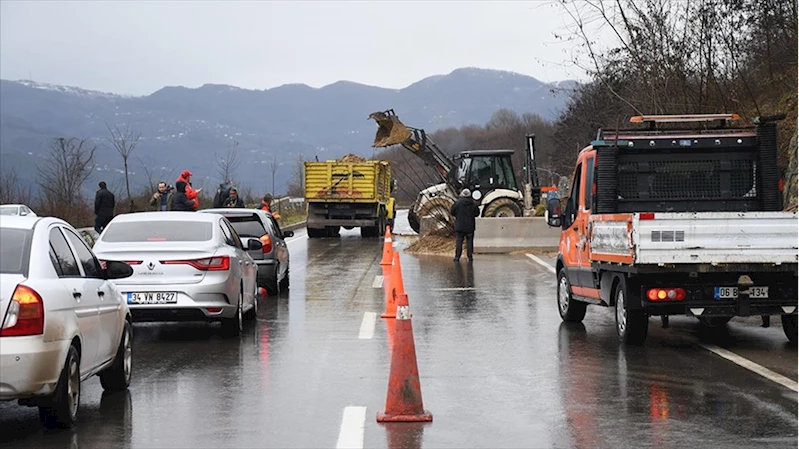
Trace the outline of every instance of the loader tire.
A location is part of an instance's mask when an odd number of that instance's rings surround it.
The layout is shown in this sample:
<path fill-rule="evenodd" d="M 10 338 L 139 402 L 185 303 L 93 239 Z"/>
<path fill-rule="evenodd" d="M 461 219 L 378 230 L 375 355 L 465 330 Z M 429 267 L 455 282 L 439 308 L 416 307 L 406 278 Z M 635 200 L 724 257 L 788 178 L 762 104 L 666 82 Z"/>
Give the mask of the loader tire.
<path fill-rule="evenodd" d="M 522 212 L 518 205 L 512 200 L 508 198 L 501 198 L 491 202 L 484 210 L 484 217 L 522 217 Z"/>
<path fill-rule="evenodd" d="M 451 214 L 450 211 L 454 203 L 451 200 L 443 198 L 437 198 L 427 202 L 420 210 L 418 216 L 421 224 L 421 218 L 427 216 L 436 216 L 438 223 L 438 228 L 445 228 L 454 229 L 454 219 Z"/>
<path fill-rule="evenodd" d="M 420 224 L 418 216 L 412 211 L 409 211 L 408 216 L 408 221 L 410 226 L 412 230 L 418 234 L 420 229 Z M 393 230 L 393 225 L 392 227 L 392 232 Z"/>

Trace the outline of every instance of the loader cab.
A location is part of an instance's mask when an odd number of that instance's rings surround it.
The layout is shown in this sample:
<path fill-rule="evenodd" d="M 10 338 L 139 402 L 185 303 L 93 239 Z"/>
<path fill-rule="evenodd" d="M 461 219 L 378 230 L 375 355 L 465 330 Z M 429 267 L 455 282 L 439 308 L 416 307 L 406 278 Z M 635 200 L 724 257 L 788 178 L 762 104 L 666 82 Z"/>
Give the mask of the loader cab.
<path fill-rule="evenodd" d="M 461 152 L 455 159 L 460 162 L 457 167 L 453 169 L 449 176 L 452 183 L 460 189 L 467 188 L 473 191 L 478 191 L 484 196 L 489 192 L 498 189 L 518 190 L 511 158 L 514 153 L 514 150 L 476 150 Z"/>

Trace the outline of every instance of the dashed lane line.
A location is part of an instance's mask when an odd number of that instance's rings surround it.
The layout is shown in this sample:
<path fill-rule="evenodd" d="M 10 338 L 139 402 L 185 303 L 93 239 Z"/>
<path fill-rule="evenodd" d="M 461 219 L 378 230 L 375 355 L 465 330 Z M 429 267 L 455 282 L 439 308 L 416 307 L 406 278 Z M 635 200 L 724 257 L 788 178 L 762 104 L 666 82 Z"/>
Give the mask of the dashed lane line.
<path fill-rule="evenodd" d="M 376 323 L 376 318 L 377 314 L 374 312 L 365 312 L 361 325 L 358 338 L 361 339 L 372 339 L 374 335 Z"/>
<path fill-rule="evenodd" d="M 556 273 L 555 268 L 550 264 L 544 260 L 532 254 L 527 253 L 529 254 L 525 254 L 526 256 L 532 260 L 545 268 L 549 271 L 554 274 Z"/>
<path fill-rule="evenodd" d="M 348 406 L 344 408 L 338 440 L 336 444 L 336 449 L 362 449 L 364 442 L 364 433 L 366 413 L 366 407 L 360 406 Z"/>
<path fill-rule="evenodd" d="M 710 344 L 698 343 L 697 341 L 696 345 L 705 349 L 754 373 L 766 378 L 795 392 L 799 391 L 797 383 L 789 378 L 779 374 L 750 360 L 736 354 L 728 350 Z M 524 254 L 530 259 L 549 270 L 551 273 L 555 274 L 555 268 L 541 258 L 531 254 Z"/>

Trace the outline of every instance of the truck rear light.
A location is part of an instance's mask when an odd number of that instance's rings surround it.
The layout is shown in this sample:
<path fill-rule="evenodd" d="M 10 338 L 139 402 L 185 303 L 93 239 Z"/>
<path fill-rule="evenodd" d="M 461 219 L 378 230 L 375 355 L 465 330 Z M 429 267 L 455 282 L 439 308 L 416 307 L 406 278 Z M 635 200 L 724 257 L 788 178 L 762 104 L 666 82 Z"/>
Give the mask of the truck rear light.
<path fill-rule="evenodd" d="M 216 256 L 214 257 L 210 257 L 198 259 L 184 260 L 161 260 L 160 263 L 166 265 L 175 265 L 182 264 L 189 265 L 201 271 L 225 271 L 230 269 L 230 260 L 229 256 Z"/>
<path fill-rule="evenodd" d="M 651 301 L 683 301 L 686 297 L 686 293 L 685 289 L 681 288 L 652 288 L 647 291 L 647 298 Z"/>
<path fill-rule="evenodd" d="M 639 219 L 642 220 L 651 220 L 655 219 L 655 214 L 653 213 L 640 213 L 639 215 Z"/>
<path fill-rule="evenodd" d="M 269 234 L 263 234 L 259 239 L 261 242 L 263 246 L 262 247 L 262 251 L 265 255 L 266 254 L 272 251 L 272 242 L 271 238 Z"/>
<path fill-rule="evenodd" d="M 38 293 L 29 287 L 22 285 L 18 285 L 14 291 L 0 333 L 0 337 L 15 336 L 26 336 L 43 334 L 44 324 L 44 316 L 43 303 L 42 299 Z"/>

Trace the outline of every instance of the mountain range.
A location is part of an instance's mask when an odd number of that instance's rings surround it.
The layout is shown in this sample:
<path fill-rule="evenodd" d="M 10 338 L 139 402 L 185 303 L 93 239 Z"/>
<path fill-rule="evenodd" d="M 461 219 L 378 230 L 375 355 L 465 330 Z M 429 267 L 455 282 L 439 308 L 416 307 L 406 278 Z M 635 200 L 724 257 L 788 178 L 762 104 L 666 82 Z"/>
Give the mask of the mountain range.
<path fill-rule="evenodd" d="M 140 128 L 142 138 L 131 159 L 132 185 L 140 188 L 148 182 L 145 173 L 172 182 L 181 170 L 187 169 L 195 173 L 194 184 L 210 190 L 220 181 L 217 161 L 236 141 L 240 163 L 234 179 L 258 192 L 272 187 L 270 164 L 277 160 L 275 190 L 282 193 L 299 160 L 334 159 L 349 153 L 372 157 L 375 123 L 366 119 L 371 112 L 393 108 L 406 125 L 433 131 L 447 127 L 486 123 L 497 109 L 506 108 L 520 113 L 534 113 L 548 119 L 555 119 L 577 82 L 544 83 L 532 77 L 510 72 L 463 67 L 445 75 L 431 76 L 401 89 L 391 89 L 341 81 L 319 88 L 313 88 L 303 84 L 291 84 L 265 90 L 249 90 L 226 85 L 207 84 L 197 88 L 165 87 L 147 96 L 133 97 L 27 81 L 0 80 L 0 153 L 3 169 L 11 168 L 32 182 L 36 177 L 36 162 L 47 155 L 48 141 L 56 136 L 86 138 L 97 144 L 95 181 L 103 178 L 111 185 L 120 186 L 122 160 L 105 140 L 108 136 L 107 126 L 128 125 Z"/>

